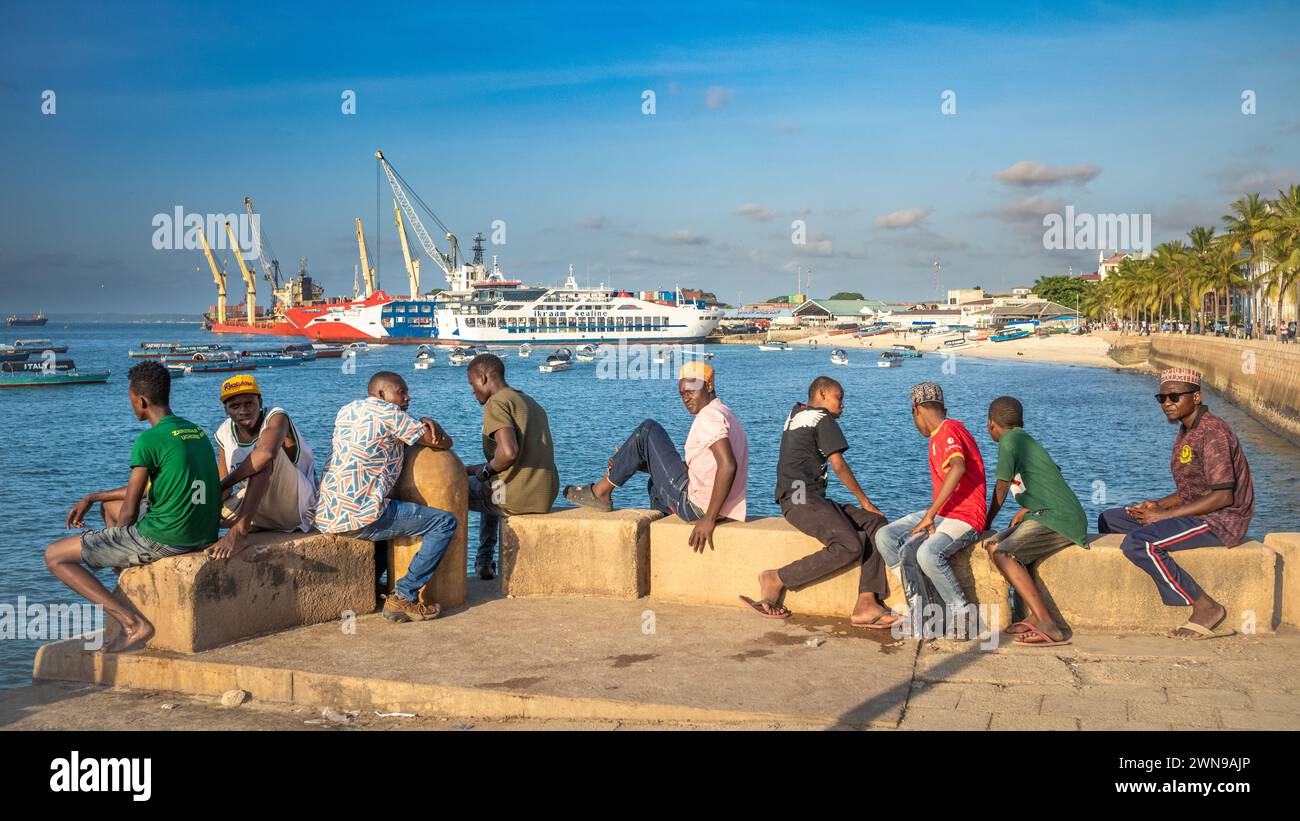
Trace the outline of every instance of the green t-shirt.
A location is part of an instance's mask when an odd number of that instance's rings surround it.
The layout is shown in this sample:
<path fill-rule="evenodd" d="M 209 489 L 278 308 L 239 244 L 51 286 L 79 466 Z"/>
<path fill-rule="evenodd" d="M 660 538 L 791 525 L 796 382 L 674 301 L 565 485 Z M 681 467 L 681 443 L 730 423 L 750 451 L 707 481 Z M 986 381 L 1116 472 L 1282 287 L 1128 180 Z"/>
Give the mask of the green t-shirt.
<path fill-rule="evenodd" d="M 1011 482 L 1016 501 L 1028 510 L 1025 519 L 1033 519 L 1077 544 L 1086 547 L 1085 540 L 1087 529 L 1086 516 L 1076 495 L 1065 482 L 1059 468 L 1040 444 L 1022 428 L 1013 428 L 1005 433 L 999 441 L 996 480 Z"/>
<path fill-rule="evenodd" d="M 513 427 L 520 452 L 514 463 L 496 477 L 504 482 L 504 497 L 496 504 L 510 514 L 548 513 L 559 491 L 558 471 L 554 461 L 552 437 L 546 412 L 533 398 L 515 389 L 507 387 L 496 392 L 483 406 L 483 454 L 490 461 L 497 446 L 491 434 L 506 427 Z"/>
<path fill-rule="evenodd" d="M 149 473 L 148 510 L 136 524 L 140 534 L 157 542 L 176 547 L 195 547 L 209 544 L 217 540 L 220 520 L 221 502 L 220 482 L 213 446 L 206 433 L 196 425 L 175 415 L 168 415 L 137 437 L 132 449 L 131 467 L 145 467 Z"/>

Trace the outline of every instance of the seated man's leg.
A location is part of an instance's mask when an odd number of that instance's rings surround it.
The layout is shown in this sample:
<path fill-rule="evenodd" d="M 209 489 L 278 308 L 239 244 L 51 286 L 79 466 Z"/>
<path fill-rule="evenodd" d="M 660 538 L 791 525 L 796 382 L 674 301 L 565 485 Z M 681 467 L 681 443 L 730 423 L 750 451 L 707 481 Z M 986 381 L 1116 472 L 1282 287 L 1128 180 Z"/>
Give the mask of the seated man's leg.
<path fill-rule="evenodd" d="M 481 482 L 475 477 L 469 477 L 469 510 L 479 514 L 479 539 L 475 559 L 475 569 L 481 579 L 493 579 L 493 558 L 498 539 L 501 510 L 493 499 L 493 495 L 499 488 L 500 479 L 495 477 L 486 483 Z"/>
<path fill-rule="evenodd" d="M 1151 576 L 1164 604 L 1171 606 L 1194 606 L 1193 620 L 1207 627 L 1204 617 L 1212 614 L 1217 616 L 1222 608 L 1206 595 L 1193 578 L 1174 561 L 1168 552 L 1190 548 L 1221 545 L 1221 541 L 1211 532 L 1207 523 L 1202 519 L 1191 517 L 1175 517 L 1143 526 L 1127 535 L 1122 546 L 1125 556 L 1132 562 Z M 1212 623 L 1217 624 L 1221 619 L 1216 618 Z"/>
<path fill-rule="evenodd" d="M 968 638 L 971 634 L 967 618 L 967 598 L 949 562 L 949 558 L 970 543 L 977 535 L 973 529 L 967 528 L 964 534 L 956 538 L 940 529 L 921 542 L 917 547 L 914 554 L 916 565 L 933 586 L 945 608 L 945 619 L 950 625 L 959 624 L 963 627 L 957 637 Z"/>
<path fill-rule="evenodd" d="M 406 574 L 395 582 L 393 594 L 385 604 L 385 617 L 394 620 L 404 621 L 416 618 L 433 618 L 440 610 L 436 604 L 426 610 L 418 601 L 420 590 L 427 584 L 440 562 L 456 532 L 457 520 L 451 513 L 422 505 L 399 500 L 390 500 L 380 519 L 356 532 L 353 537 L 368 540 L 390 539 L 397 536 L 422 536 L 421 547 L 411 561 Z"/>
<path fill-rule="evenodd" d="M 1026 520 L 997 534 L 989 555 L 1001 574 L 1014 589 L 1018 598 L 1025 603 L 1028 610 L 1024 620 L 1054 642 L 1064 640 L 1064 630 L 1051 617 L 1043 596 L 1029 571 L 1029 567 L 1045 558 L 1069 547 L 1073 544 L 1069 539 L 1034 520 Z M 1017 641 L 1028 644 L 1044 644 L 1042 637 L 1022 626 L 1012 632 L 1018 636 L 1022 633 L 1030 634 Z"/>
<path fill-rule="evenodd" d="M 862 554 L 863 545 L 853 524 L 834 503 L 820 496 L 812 496 L 798 503 L 787 501 L 781 505 L 784 517 L 792 526 L 822 543 L 823 548 L 779 569 L 762 571 L 758 578 L 760 589 L 758 603 L 766 613 L 776 613 L 777 602 L 785 588 L 801 588 L 857 562 Z"/>
<path fill-rule="evenodd" d="M 300 526 L 302 517 L 299 502 L 300 485 L 299 480 L 300 474 L 283 448 L 277 448 L 275 459 L 270 467 L 249 478 L 240 505 L 252 505 L 253 514 L 251 524 L 252 530 L 291 531 Z"/>
<path fill-rule="evenodd" d="M 894 568 L 901 567 L 901 547 L 908 538 L 911 531 L 922 519 L 925 511 L 918 511 L 879 527 L 874 534 L 873 543 L 888 566 Z"/>

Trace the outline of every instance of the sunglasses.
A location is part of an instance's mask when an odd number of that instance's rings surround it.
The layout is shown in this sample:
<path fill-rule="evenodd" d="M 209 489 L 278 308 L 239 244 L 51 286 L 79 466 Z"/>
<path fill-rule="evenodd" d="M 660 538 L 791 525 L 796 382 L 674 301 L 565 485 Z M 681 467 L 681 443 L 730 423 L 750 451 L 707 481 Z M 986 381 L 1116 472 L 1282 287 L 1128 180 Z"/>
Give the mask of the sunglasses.
<path fill-rule="evenodd" d="M 1199 392 L 1195 390 L 1191 391 L 1160 393 L 1154 395 L 1156 400 L 1163 405 L 1167 401 L 1177 404 L 1181 399 L 1181 397 L 1193 394 Z"/>

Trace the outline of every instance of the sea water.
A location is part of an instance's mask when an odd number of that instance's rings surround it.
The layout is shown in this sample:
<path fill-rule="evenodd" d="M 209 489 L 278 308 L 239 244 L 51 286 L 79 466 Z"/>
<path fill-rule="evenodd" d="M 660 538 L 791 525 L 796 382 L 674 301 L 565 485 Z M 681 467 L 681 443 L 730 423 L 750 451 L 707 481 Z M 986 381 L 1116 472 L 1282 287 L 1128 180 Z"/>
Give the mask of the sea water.
<path fill-rule="evenodd" d="M 712 345 L 718 394 L 743 421 L 749 441 L 748 507 L 751 516 L 780 515 L 772 496 L 782 425 L 793 403 L 806 398 L 807 383 L 819 373 L 841 380 L 846 392 L 842 427 L 851 446 L 845 455 L 867 495 L 892 519 L 928 506 L 931 490 L 925 443 L 911 420 L 908 388 L 919 381 L 938 381 L 944 388 L 951 417 L 965 422 L 981 447 L 991 481 L 997 453 L 984 425 L 989 401 L 1002 394 L 1017 396 L 1025 405 L 1027 430 L 1049 450 L 1093 523 L 1102 509 L 1171 493 L 1170 452 L 1174 432 L 1153 397 L 1157 387 L 1152 377 L 1097 368 L 931 354 L 890 369 L 876 368 L 877 352 L 848 347 L 849 365 L 831 365 L 829 348 L 766 353 L 748 345 Z M 128 350 L 144 341 L 215 342 L 257 347 L 303 341 L 289 338 L 213 336 L 190 324 L 49 324 L 43 334 L 68 347 L 80 370 L 112 368 L 113 375 L 105 385 L 0 390 L 0 603 L 78 604 L 81 600 L 48 573 L 41 558 L 46 544 L 64 535 L 67 511 L 83 494 L 126 484 L 131 443 L 146 426 L 132 416 L 127 395 Z M 645 418 L 657 419 L 680 445 L 693 419 L 683 407 L 673 379 L 600 379 L 597 363 L 576 363 L 571 371 L 543 375 L 536 369 L 549 351 L 543 345 L 529 359 L 518 359 L 513 348 L 502 348 L 509 383 L 533 396 L 548 412 L 562 485 L 598 480 L 613 449 Z M 481 463 L 481 410 L 467 384 L 465 368 L 450 366 L 442 349 L 433 368 L 415 371 L 412 346 L 392 346 L 359 353 L 352 374 L 338 358 L 255 372 L 267 405 L 285 408 L 314 450 L 318 472 L 328 463 L 333 420 L 340 405 L 365 395 L 367 378 L 377 370 L 393 370 L 407 378 L 412 398 L 410 413 L 435 418 L 455 440 L 455 450 L 466 464 Z M 1257 500 L 1250 536 L 1298 528 L 1294 512 L 1300 508 L 1299 449 L 1210 390 L 1205 402 L 1236 429 L 1253 470 Z M 212 431 L 226 418 L 217 393 L 225 374 L 189 375 L 173 383 L 172 410 Z M 37 640 L 0 640 L 0 687 L 28 684 Z M 646 507 L 645 483 L 635 479 L 614 495 L 619 507 Z M 853 500 L 832 476 L 829 494 L 844 501 Z M 477 540 L 477 517 L 471 514 L 469 545 L 471 562 Z M 1010 499 L 997 524 L 1003 527 L 1018 508 Z M 97 509 L 86 518 L 91 527 L 102 526 Z M 111 586 L 110 570 L 100 574 Z"/>

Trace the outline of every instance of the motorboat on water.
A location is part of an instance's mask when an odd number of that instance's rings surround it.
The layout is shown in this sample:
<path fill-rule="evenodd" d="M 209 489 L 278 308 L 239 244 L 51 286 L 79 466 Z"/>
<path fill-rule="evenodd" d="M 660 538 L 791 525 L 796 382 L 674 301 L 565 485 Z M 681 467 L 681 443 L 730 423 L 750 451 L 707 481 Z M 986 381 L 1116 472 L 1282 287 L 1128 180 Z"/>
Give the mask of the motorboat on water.
<path fill-rule="evenodd" d="M 759 344 L 759 351 L 788 351 L 792 350 L 791 346 L 786 342 L 782 341 L 775 341 L 769 340 Z"/>
<path fill-rule="evenodd" d="M 597 346 L 592 344 L 587 344 L 578 348 L 576 355 L 576 359 L 581 362 L 594 362 L 597 354 Z"/>
<path fill-rule="evenodd" d="M 914 346 L 908 345 L 894 344 L 887 352 L 898 358 L 921 358 L 922 354 Z"/>
<path fill-rule="evenodd" d="M 544 373 L 551 373 L 568 370 L 573 367 L 573 361 L 571 349 L 566 348 L 562 348 L 547 357 L 545 363 L 538 367 L 539 372 Z"/>
<path fill-rule="evenodd" d="M 899 367 L 902 363 L 902 357 L 890 351 L 883 351 L 877 363 L 877 367 Z"/>
<path fill-rule="evenodd" d="M 520 345 L 517 352 L 517 356 L 521 358 L 530 358 L 532 351 L 532 345 L 529 343 L 525 343 Z"/>
<path fill-rule="evenodd" d="M 68 345 L 54 345 L 50 339 L 16 339 L 11 347 L 17 352 L 42 353 L 50 350 L 56 354 L 67 353 L 68 349 Z"/>
<path fill-rule="evenodd" d="M 994 342 L 1000 342 L 1011 341 L 1026 338 L 1031 336 L 1031 332 L 1024 329 L 1018 329 L 1011 331 L 993 335 L 988 338 Z"/>
<path fill-rule="evenodd" d="M 426 346 L 421 346 L 420 350 L 418 351 L 414 361 L 414 368 L 418 370 L 429 370 L 436 362 L 435 355 L 433 351 Z"/>
<path fill-rule="evenodd" d="M 714 354 L 710 352 L 696 351 L 684 346 L 679 352 L 679 356 L 709 360 L 714 359 Z"/>
<path fill-rule="evenodd" d="M 841 365 L 848 365 L 848 358 L 846 352 L 841 349 L 836 349 L 831 352 L 830 360 L 832 364 Z"/>
<path fill-rule="evenodd" d="M 74 369 L 62 370 L 45 368 L 47 369 L 25 369 L 0 371 L 0 388 L 40 387 L 51 386 L 106 383 L 112 371 L 80 372 Z"/>
<path fill-rule="evenodd" d="M 454 366 L 466 365 L 474 358 L 485 351 L 474 346 L 461 346 L 453 349 L 448 356 L 448 363 Z"/>

